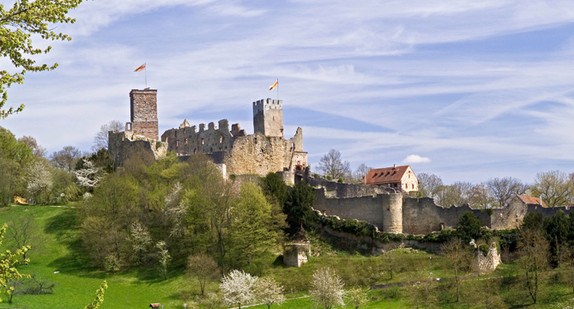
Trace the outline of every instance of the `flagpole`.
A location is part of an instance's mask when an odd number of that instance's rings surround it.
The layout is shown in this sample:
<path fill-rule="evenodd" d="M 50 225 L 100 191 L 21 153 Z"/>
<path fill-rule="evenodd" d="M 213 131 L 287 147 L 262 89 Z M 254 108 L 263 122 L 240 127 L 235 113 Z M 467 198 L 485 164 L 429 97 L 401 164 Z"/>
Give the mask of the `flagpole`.
<path fill-rule="evenodd" d="M 147 64 L 148 63 L 144 62 L 144 67 L 145 83 L 145 88 L 149 88 L 147 86 Z"/>
<path fill-rule="evenodd" d="M 277 81 L 277 85 L 276 89 L 277 88 L 276 92 L 277 102 L 279 99 L 279 94 L 278 90 L 279 90 L 278 78 L 276 79 Z"/>

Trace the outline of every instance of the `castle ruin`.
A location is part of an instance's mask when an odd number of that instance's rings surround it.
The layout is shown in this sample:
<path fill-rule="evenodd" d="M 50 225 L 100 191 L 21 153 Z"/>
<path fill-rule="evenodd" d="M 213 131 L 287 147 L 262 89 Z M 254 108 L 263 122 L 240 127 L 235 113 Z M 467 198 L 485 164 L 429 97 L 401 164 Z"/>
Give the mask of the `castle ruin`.
<path fill-rule="evenodd" d="M 157 90 L 148 89 L 140 90 L 135 89 L 130 92 L 130 121 L 126 123 L 125 132 L 109 132 L 108 148 L 117 164 L 121 166 L 131 155 L 146 156 L 151 160 L 163 157 L 170 151 L 174 152 L 183 160 L 197 153 L 208 155 L 222 172 L 224 178 L 233 175 L 256 175 L 263 176 L 271 172 L 282 173 L 285 181 L 293 184 L 296 173 L 306 182 L 317 188 L 314 208 L 328 215 L 333 215 L 345 219 L 355 219 L 365 221 L 374 225 L 384 232 L 414 234 L 424 234 L 455 226 L 461 216 L 470 211 L 476 215 L 484 226 L 494 229 L 516 228 L 520 225 L 525 215 L 530 212 L 538 212 L 549 217 L 560 209 L 567 213 L 571 209 L 562 207 L 547 208 L 542 205 L 524 200 L 518 197 L 507 207 L 487 210 L 472 209 L 466 205 L 458 207 L 443 207 L 435 204 L 432 198 L 415 198 L 407 196 L 391 188 L 358 184 L 347 184 L 323 181 L 309 177 L 309 170 L 307 162 L 307 153 L 303 151 L 303 136 L 301 127 L 297 128 L 294 136 L 288 139 L 284 138 L 282 100 L 264 99 L 253 102 L 253 121 L 254 133 L 249 135 L 236 124 L 232 124 L 230 129 L 228 119 L 219 120 L 217 126 L 212 122 L 208 124 L 191 125 L 185 119 L 178 128 L 169 129 L 162 134 L 160 140 L 158 134 L 157 99 Z"/>
<path fill-rule="evenodd" d="M 240 128 L 239 124 L 232 124 L 231 130 L 227 119 L 219 120 L 217 127 L 212 121 L 206 126 L 202 123 L 197 127 L 184 120 L 180 126 L 166 131 L 158 139 L 157 102 L 157 90 L 146 89 L 142 90 L 133 89 L 130 93 L 130 109 L 131 121 L 126 124 L 125 132 L 109 132 L 109 149 L 118 165 L 122 165 L 132 152 L 136 151 L 147 154 L 155 159 L 165 155 L 167 151 L 174 151 L 180 158 L 184 159 L 194 154 L 201 153 L 209 156 L 220 169 L 225 176 L 234 175 L 258 175 L 263 176 L 270 172 L 283 172 L 292 183 L 295 172 L 304 170 L 307 166 L 307 153 L 303 151 L 303 141 L 302 130 L 299 126 L 292 138 L 287 139 L 283 137 L 283 100 L 264 99 L 253 102 L 253 120 L 254 134 L 248 135 Z"/>

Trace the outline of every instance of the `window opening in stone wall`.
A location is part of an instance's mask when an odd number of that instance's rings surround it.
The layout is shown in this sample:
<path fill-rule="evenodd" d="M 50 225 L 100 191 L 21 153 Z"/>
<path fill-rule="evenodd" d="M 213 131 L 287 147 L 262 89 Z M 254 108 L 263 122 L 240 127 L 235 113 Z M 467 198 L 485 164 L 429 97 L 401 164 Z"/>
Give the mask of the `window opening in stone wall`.
<path fill-rule="evenodd" d="M 219 139 L 219 143 L 223 143 L 223 136 L 220 136 Z"/>
<path fill-rule="evenodd" d="M 188 144 L 188 140 L 186 137 L 184 140 L 184 145 L 187 145 Z"/>
<path fill-rule="evenodd" d="M 179 145 L 179 141 L 176 141 L 175 146 L 178 147 Z"/>
<path fill-rule="evenodd" d="M 205 143 L 204 139 L 202 137 L 201 139 L 201 145 L 204 145 Z"/>

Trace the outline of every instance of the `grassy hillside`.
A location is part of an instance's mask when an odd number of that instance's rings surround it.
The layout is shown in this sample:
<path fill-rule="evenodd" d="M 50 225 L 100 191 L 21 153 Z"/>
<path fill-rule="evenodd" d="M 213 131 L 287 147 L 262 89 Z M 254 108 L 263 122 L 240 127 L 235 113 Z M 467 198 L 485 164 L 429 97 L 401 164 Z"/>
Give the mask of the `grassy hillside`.
<path fill-rule="evenodd" d="M 104 273 L 90 268 L 87 259 L 80 251 L 76 226 L 76 209 L 59 207 L 19 207 L 12 207 L 0 208 L 0 221 L 15 224 L 27 216 L 31 216 L 37 221 L 37 233 L 31 241 L 33 248 L 29 252 L 30 264 L 18 267 L 22 272 L 32 274 L 41 279 L 56 283 L 53 294 L 39 295 L 16 295 L 13 300 L 13 304 L 0 303 L 0 308 L 82 308 L 93 300 L 95 296 L 95 292 L 103 280 L 107 280 L 109 287 L 105 294 L 105 301 L 102 308 L 145 308 L 152 302 L 158 302 L 176 305 L 184 302 L 178 300 L 181 293 L 191 292 L 182 271 L 173 271 L 169 279 L 165 281 L 156 280 L 153 273 L 136 271 L 118 275 L 108 275 Z M 10 247 L 10 237 L 6 237 L 3 247 Z"/>
<path fill-rule="evenodd" d="M 398 249 L 378 257 L 368 257 L 337 251 L 322 242 L 314 242 L 313 253 L 320 253 L 301 268 L 284 267 L 272 256 L 260 262 L 264 267 L 256 268 L 267 276 L 272 276 L 284 286 L 289 299 L 284 305 L 271 308 L 317 308 L 307 294 L 313 271 L 324 266 L 333 267 L 348 287 L 355 286 L 369 287 L 373 284 L 385 285 L 383 289 L 368 291 L 370 303 L 360 308 L 399 308 L 424 306 L 424 302 L 446 308 L 562 308 L 572 305 L 574 274 L 570 266 L 541 273 L 541 286 L 538 304 L 532 305 L 515 264 L 504 264 L 492 274 L 479 277 L 468 275 L 462 285 L 461 301 L 455 303 L 452 292 L 452 272 L 449 263 L 442 257 L 411 249 Z M 61 207 L 13 206 L 0 209 L 0 221 L 16 226 L 28 218 L 32 218 L 36 224 L 30 244 L 34 247 L 29 253 L 30 264 L 18 267 L 22 272 L 32 274 L 37 278 L 56 284 L 52 294 L 38 295 L 15 295 L 12 304 L 0 303 L 0 308 L 82 308 L 94 299 L 96 290 L 103 280 L 107 280 L 109 287 L 105 293 L 105 301 L 101 308 L 147 308 L 151 302 L 161 302 L 166 308 L 183 308 L 183 303 L 200 293 L 198 284 L 185 276 L 182 268 L 171 269 L 168 280 L 159 280 L 154 268 L 135 270 L 113 275 L 92 269 L 79 243 L 75 208 Z M 8 234 L 3 244 L 4 249 L 13 247 L 13 240 Z M 210 282 L 207 291 L 217 291 L 218 282 Z M 433 283 L 426 284 L 432 273 Z M 267 308 L 260 305 L 251 308 Z M 440 282 L 434 280 L 441 278 Z"/>

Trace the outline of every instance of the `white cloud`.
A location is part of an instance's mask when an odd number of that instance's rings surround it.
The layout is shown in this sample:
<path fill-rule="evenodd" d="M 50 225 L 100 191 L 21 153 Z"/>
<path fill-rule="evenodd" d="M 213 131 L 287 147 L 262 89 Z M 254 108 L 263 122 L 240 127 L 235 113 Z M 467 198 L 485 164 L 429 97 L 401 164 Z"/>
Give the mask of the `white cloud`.
<path fill-rule="evenodd" d="M 410 155 L 408 155 L 404 160 L 403 158 L 402 163 L 407 164 L 426 163 L 430 163 L 431 161 L 431 159 L 427 157 L 423 157 L 418 155 L 412 154 Z"/>

